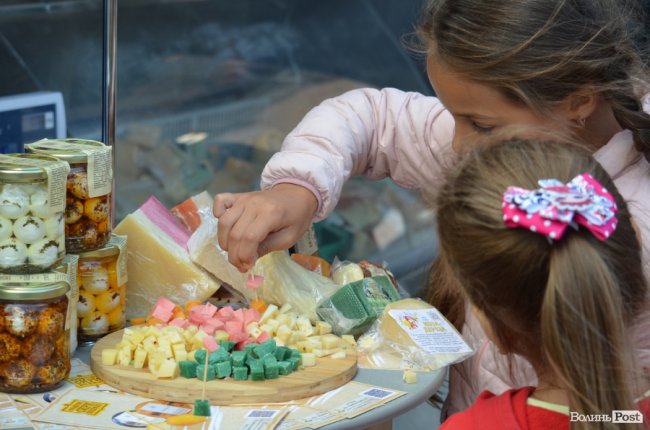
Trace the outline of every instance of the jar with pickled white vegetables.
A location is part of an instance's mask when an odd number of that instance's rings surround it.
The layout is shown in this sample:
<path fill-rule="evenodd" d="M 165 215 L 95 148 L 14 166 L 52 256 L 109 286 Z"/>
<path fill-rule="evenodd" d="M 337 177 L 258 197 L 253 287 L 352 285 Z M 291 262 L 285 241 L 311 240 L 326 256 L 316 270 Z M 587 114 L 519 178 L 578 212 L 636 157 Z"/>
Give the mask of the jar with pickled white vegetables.
<path fill-rule="evenodd" d="M 69 170 L 68 164 L 48 156 L 25 154 L 0 154 L 0 273 L 17 274 L 26 274 L 43 272 L 60 263 L 65 255 L 64 219 L 66 176 Z"/>
<path fill-rule="evenodd" d="M 79 290 L 79 295 L 77 305 L 78 329 L 78 336 L 79 345 L 90 345 L 100 338 L 125 326 L 126 274 L 126 237 L 113 235 L 108 245 L 97 250 L 78 254 L 79 260 L 77 273 Z"/>
<path fill-rule="evenodd" d="M 67 178 L 67 192 L 65 214 L 65 244 L 67 252 L 76 253 L 95 250 L 105 246 L 111 236 L 112 190 L 112 153 L 111 148 L 98 141 L 75 139 L 45 139 L 24 146 L 29 153 L 47 154 L 70 164 L 70 171 Z"/>

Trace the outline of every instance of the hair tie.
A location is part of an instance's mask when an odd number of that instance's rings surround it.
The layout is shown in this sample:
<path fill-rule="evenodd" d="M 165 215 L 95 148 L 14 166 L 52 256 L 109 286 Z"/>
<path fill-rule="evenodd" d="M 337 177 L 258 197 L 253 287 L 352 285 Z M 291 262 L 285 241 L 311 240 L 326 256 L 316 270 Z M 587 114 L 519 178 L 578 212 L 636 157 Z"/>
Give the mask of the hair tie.
<path fill-rule="evenodd" d="M 544 235 L 553 240 L 560 240 L 569 225 L 577 229 L 579 225 L 587 228 L 598 240 L 606 240 L 616 230 L 617 220 L 615 215 L 618 210 L 613 196 L 596 180 L 589 173 L 583 173 L 572 179 L 569 183 L 565 184 L 556 179 L 544 179 L 537 181 L 541 188 L 534 190 L 527 190 L 519 187 L 509 186 L 502 196 L 502 205 L 503 219 L 506 226 L 510 228 L 526 228 L 533 232 Z"/>

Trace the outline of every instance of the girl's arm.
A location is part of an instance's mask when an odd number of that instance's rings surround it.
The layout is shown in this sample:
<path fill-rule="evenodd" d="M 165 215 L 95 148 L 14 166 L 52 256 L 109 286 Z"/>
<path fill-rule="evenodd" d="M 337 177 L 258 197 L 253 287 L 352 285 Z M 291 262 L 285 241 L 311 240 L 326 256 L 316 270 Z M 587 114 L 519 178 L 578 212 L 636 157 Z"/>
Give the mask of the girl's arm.
<path fill-rule="evenodd" d="M 389 88 L 384 90 L 366 89 L 353 90 L 335 98 L 329 99 L 310 111 L 292 132 L 286 137 L 281 150 L 270 159 L 262 174 L 262 189 L 268 189 L 280 183 L 289 183 L 303 186 L 311 191 L 319 202 L 315 220 L 321 220 L 331 213 L 338 202 L 343 185 L 351 176 L 364 175 L 369 178 L 378 179 L 389 176 L 398 184 L 408 188 L 419 189 L 428 184 L 436 184 L 445 165 L 449 164 L 452 156 L 453 119 L 436 98 Z"/>
<path fill-rule="evenodd" d="M 262 173 L 262 191 L 242 194 L 220 194 L 215 197 L 214 214 L 219 219 L 218 240 L 221 247 L 228 251 L 228 260 L 242 271 L 246 271 L 254 264 L 256 257 L 273 250 L 286 249 L 294 244 L 307 229 L 312 221 L 324 219 L 337 205 L 344 182 L 355 174 L 377 179 L 389 176 L 402 186 L 417 189 L 438 184 L 443 168 L 452 161 L 453 119 L 436 98 L 392 89 L 359 89 L 325 101 L 310 111 L 300 123 L 286 138 L 281 151 L 273 156 Z"/>

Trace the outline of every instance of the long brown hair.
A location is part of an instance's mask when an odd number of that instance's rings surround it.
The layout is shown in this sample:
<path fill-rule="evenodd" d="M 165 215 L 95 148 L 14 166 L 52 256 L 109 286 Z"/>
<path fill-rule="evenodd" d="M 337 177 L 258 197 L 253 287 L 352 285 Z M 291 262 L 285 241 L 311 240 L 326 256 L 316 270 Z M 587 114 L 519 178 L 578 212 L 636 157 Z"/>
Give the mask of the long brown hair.
<path fill-rule="evenodd" d="M 609 176 L 585 149 L 564 141 L 547 141 L 513 138 L 482 147 L 469 154 L 452 173 L 436 198 L 441 254 L 444 263 L 466 295 L 487 317 L 501 350 L 522 355 L 531 361 L 538 369 L 551 369 L 569 396 L 571 410 L 586 414 L 600 414 L 623 409 L 633 409 L 633 360 L 627 340 L 626 329 L 641 309 L 647 288 L 642 269 L 640 248 L 627 207 Z M 614 195 L 619 209 L 617 230 L 605 241 L 600 241 L 585 229 L 568 229 L 562 239 L 551 243 L 542 235 L 520 228 L 507 228 L 502 219 L 501 196 L 509 185 L 536 190 L 538 179 L 555 178 L 566 183 L 578 174 L 588 172 Z M 589 428 L 611 428 L 611 423 L 589 423 Z M 574 428 L 587 428 L 584 424 L 574 423 Z"/>
<path fill-rule="evenodd" d="M 426 51 L 451 68 L 471 79 L 489 84 L 510 99 L 523 104 L 538 113 L 550 113 L 556 105 L 578 90 L 588 85 L 612 106 L 615 117 L 621 126 L 632 131 L 637 148 L 650 161 L 650 115 L 644 112 L 640 98 L 648 91 L 648 71 L 636 36 L 644 31 L 641 2 L 628 0 L 431 0 L 423 11 L 418 33 Z"/>

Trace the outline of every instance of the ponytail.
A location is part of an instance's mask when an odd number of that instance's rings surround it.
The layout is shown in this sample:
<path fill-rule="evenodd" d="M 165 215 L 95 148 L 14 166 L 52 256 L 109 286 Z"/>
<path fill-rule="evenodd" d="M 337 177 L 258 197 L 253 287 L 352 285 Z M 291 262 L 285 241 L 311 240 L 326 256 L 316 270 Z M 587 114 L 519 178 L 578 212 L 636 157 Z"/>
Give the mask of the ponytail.
<path fill-rule="evenodd" d="M 618 90 L 611 99 L 613 112 L 616 119 L 621 126 L 632 131 L 635 144 L 638 151 L 644 154 L 646 160 L 650 161 L 650 114 L 646 113 L 643 109 L 642 103 L 635 96 L 630 93 L 624 93 Z"/>
<path fill-rule="evenodd" d="M 614 410 L 626 410 L 635 409 L 632 393 L 637 391 L 632 386 L 633 361 L 626 343 L 626 322 L 629 318 L 621 292 L 626 290 L 597 247 L 601 244 L 595 239 L 574 232 L 552 246 L 549 268 L 549 276 L 541 309 L 541 331 L 546 360 L 559 378 L 558 383 L 567 388 L 571 410 L 583 414 L 610 414 Z M 619 429 L 621 425 L 605 422 L 576 423 L 571 428 L 580 429 Z"/>

